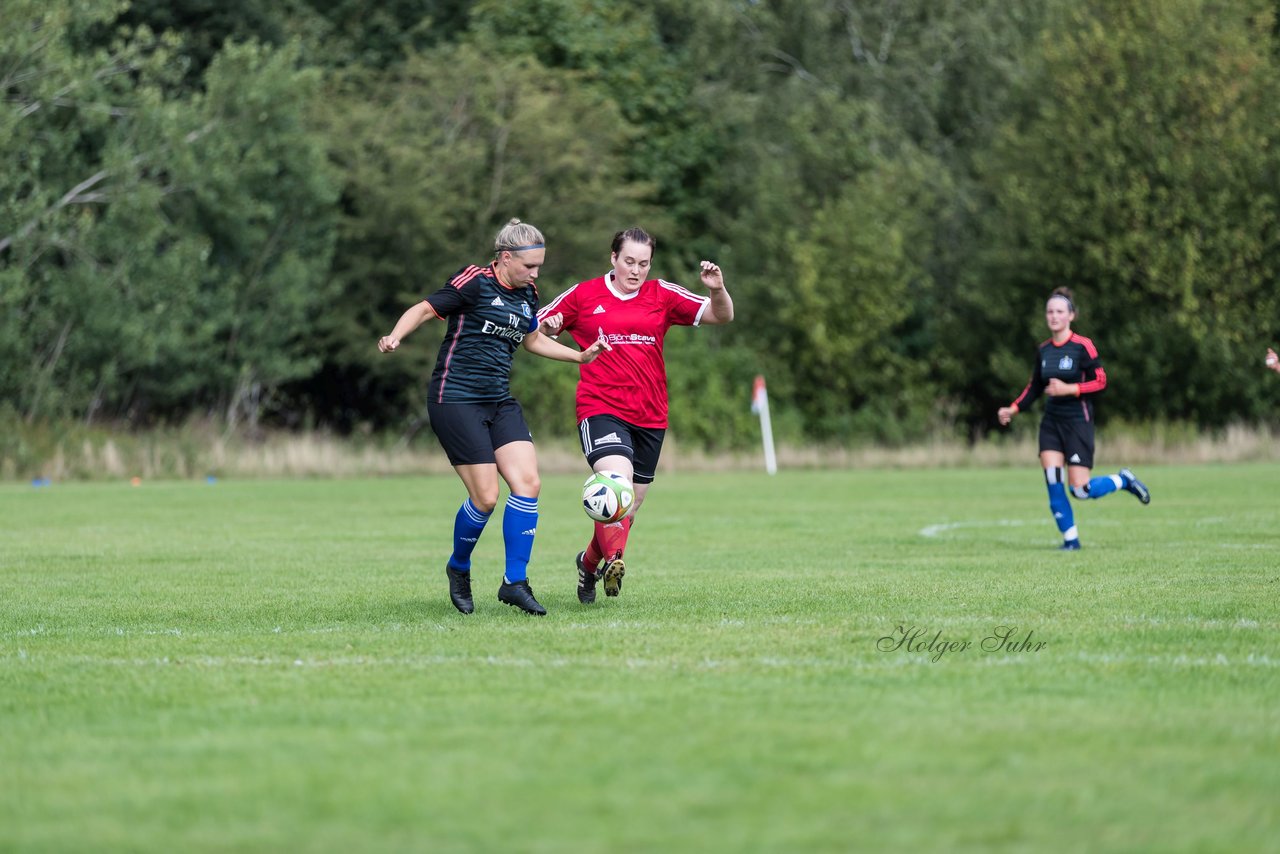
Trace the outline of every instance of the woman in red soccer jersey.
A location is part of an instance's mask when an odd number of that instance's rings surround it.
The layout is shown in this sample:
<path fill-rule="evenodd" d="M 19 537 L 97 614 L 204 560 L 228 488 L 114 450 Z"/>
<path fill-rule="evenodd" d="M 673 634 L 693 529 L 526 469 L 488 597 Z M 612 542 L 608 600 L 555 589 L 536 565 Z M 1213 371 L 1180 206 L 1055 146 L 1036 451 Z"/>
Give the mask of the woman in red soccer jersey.
<path fill-rule="evenodd" d="M 455 516 L 453 552 L 445 565 L 452 603 L 461 613 L 472 614 L 471 554 L 499 499 L 499 477 L 506 481 L 510 491 L 502 522 L 506 559 L 498 600 L 534 615 L 547 614 L 528 585 L 527 570 L 538 520 L 539 477 L 534 446 L 520 406 L 509 392 L 509 371 L 517 346 L 544 357 L 561 361 L 587 363 L 609 348 L 595 341 L 578 352 L 546 337 L 537 330 L 538 295 L 535 283 L 546 256 L 543 234 L 533 226 L 513 218 L 495 238 L 494 259 L 483 267 L 469 264 L 450 277 L 444 286 L 404 312 L 389 335 L 377 341 L 380 352 L 393 353 L 408 334 L 433 317 L 445 320 L 447 327 L 429 385 L 428 407 L 432 428 L 469 495 Z"/>
<path fill-rule="evenodd" d="M 1094 397 L 1107 386 L 1107 378 L 1098 351 L 1091 340 L 1073 332 L 1070 325 L 1076 316 L 1075 306 L 1068 288 L 1056 288 L 1047 301 L 1044 315 L 1052 337 L 1041 344 L 1031 380 L 1013 404 L 998 410 L 998 423 L 1006 425 L 1043 393 L 1048 396 L 1039 432 L 1039 450 L 1049 494 L 1049 506 L 1063 538 L 1062 550 L 1078 550 L 1080 544 L 1063 476 L 1065 466 L 1072 496 L 1080 500 L 1101 498 L 1119 489 L 1133 493 L 1144 505 L 1150 502 L 1149 492 L 1127 467 L 1115 474 L 1091 478 L 1094 450 Z"/>
<path fill-rule="evenodd" d="M 657 241 L 640 227 L 617 232 L 611 246 L 612 268 L 606 275 L 574 285 L 538 312 L 541 332 L 554 335 L 566 330 L 583 349 L 602 339 L 612 348 L 590 364 L 582 365 L 575 398 L 583 453 L 594 471 L 617 471 L 633 481 L 636 495 L 632 513 L 619 523 L 596 523 L 590 545 L 577 556 L 579 600 L 586 605 L 595 601 L 597 580 L 603 579 L 606 596 L 618 596 L 625 571 L 623 556 L 632 522 L 654 479 L 668 421 L 668 400 L 663 344 L 666 331 L 674 325 L 728 324 L 735 311 L 720 268 L 710 261 L 701 261 L 700 277 L 710 296 L 701 296 L 671 282 L 648 277 Z"/>

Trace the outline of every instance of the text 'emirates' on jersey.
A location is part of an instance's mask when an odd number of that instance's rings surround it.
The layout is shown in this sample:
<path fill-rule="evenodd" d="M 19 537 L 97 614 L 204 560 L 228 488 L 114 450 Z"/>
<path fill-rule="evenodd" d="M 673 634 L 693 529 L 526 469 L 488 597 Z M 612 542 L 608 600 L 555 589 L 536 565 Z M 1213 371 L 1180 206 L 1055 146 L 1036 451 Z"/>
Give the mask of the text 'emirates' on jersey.
<path fill-rule="evenodd" d="M 484 267 L 467 266 L 455 273 L 442 288 L 425 298 L 437 315 L 447 320 L 447 328 L 430 382 L 428 399 L 437 403 L 468 403 L 501 401 L 510 397 L 509 382 L 511 363 L 515 349 L 537 326 L 538 293 L 532 284 L 510 289 L 499 282 L 491 264 Z"/>

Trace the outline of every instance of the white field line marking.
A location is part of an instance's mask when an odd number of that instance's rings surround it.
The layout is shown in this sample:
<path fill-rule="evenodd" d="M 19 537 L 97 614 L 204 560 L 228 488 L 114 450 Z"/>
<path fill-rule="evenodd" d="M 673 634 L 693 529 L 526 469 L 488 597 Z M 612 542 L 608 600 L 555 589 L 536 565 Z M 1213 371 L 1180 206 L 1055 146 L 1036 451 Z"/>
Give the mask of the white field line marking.
<path fill-rule="evenodd" d="M 984 520 L 952 522 L 926 526 L 918 532 L 922 537 L 936 537 L 940 534 L 948 531 L 966 528 L 1007 527 L 1019 527 L 1034 523 L 1023 520 L 1000 519 L 996 520 Z"/>
<path fill-rule="evenodd" d="M 1177 627 L 1186 626 L 1201 629 L 1244 629 L 1248 630 L 1263 629 L 1265 625 L 1256 620 L 1244 617 L 1233 619 L 1208 619 L 1189 615 L 1181 617 L 1162 617 L 1143 614 L 1139 615 L 1119 615 L 1112 618 L 1110 622 L 1126 625 L 1141 625 Z M 1280 623 L 1268 622 L 1264 628 L 1272 631 L 1280 629 Z"/>
<path fill-rule="evenodd" d="M 93 637 L 110 637 L 117 638 L 168 636 L 195 639 L 230 636 L 248 638 L 270 635 L 285 636 L 347 634 L 401 634 L 446 633 L 454 631 L 456 627 L 442 623 L 425 621 L 421 623 L 396 623 L 321 626 L 302 626 L 288 629 L 278 626 L 251 631 L 231 629 L 219 630 L 211 628 L 193 629 L 177 627 L 158 629 L 139 628 L 67 626 L 51 629 L 43 625 L 13 631 L 13 636 L 21 638 L 42 636 L 50 638 Z M 718 627 L 753 627 L 785 625 L 804 626 L 818 624 L 818 619 L 786 615 L 777 615 L 746 620 L 723 618 L 714 625 Z M 668 624 L 650 620 L 613 620 L 605 624 L 606 628 L 641 631 L 666 631 Z M 589 632 L 595 636 L 600 630 L 602 624 L 578 621 L 557 624 L 557 629 Z"/>
<path fill-rule="evenodd" d="M 1049 665 L 1061 667 L 1065 663 L 1075 662 L 1086 665 L 1127 665 L 1152 669 L 1217 668 L 1280 669 L 1280 659 L 1266 654 L 1256 653 L 1226 655 L 1222 653 L 1159 655 L 1083 652 L 1061 656 L 1048 651 L 1036 654 L 978 654 L 968 651 L 952 654 L 936 663 L 925 653 L 893 653 L 859 654 L 846 658 L 831 658 L 762 656 L 739 659 L 702 658 L 685 660 L 670 658 L 651 659 L 628 657 L 624 665 L 631 670 L 734 672 L 756 669 L 880 672 L 918 666 L 933 667 L 968 665 L 992 667 Z M 57 664 L 134 668 L 212 668 L 241 667 L 330 669 L 339 668 L 387 668 L 419 670 L 447 667 L 486 666 L 499 669 L 584 668 L 617 669 L 615 658 L 568 658 L 560 656 L 539 659 L 511 656 L 350 656 L 305 658 L 262 656 L 186 656 L 147 658 L 121 658 L 90 656 L 42 656 L 19 650 L 16 658 L 27 665 L 50 661 Z"/>
<path fill-rule="evenodd" d="M 1249 667 L 1272 668 L 1280 667 L 1280 660 L 1265 654 L 1251 653 L 1244 655 L 1229 656 L 1222 653 L 1192 656 L 1184 654 L 1172 655 L 1140 655 L 1101 653 L 1088 653 L 1080 652 L 1075 657 L 1079 660 L 1087 663 L 1148 665 L 1166 667 Z"/>
<path fill-rule="evenodd" d="M 967 520 L 929 525 L 919 530 L 918 534 L 925 537 L 933 538 L 950 531 L 965 529 L 974 529 L 998 527 L 1018 527 L 1051 523 L 1047 516 L 1044 520 L 1035 521 L 1008 519 Z M 1273 550 L 1277 548 L 1273 543 L 1243 543 L 1222 541 L 1217 543 L 1182 541 L 1164 541 L 1160 544 L 1166 549 L 1187 547 L 1260 550 Z M 1089 528 L 1099 527 L 1106 528 L 1122 527 L 1125 523 L 1121 520 L 1100 518 L 1088 520 Z M 1195 528 L 1219 524 L 1227 520 L 1217 518 L 1205 518 L 1194 523 Z M 1172 526 L 1185 524 L 1176 520 L 1151 520 L 1150 524 Z"/>

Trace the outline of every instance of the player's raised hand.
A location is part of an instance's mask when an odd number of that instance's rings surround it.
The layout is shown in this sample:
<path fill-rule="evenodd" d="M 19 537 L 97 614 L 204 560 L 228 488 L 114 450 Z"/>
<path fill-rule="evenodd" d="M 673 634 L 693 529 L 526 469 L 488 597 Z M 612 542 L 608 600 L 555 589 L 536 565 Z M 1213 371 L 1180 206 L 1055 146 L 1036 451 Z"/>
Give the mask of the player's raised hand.
<path fill-rule="evenodd" d="M 711 290 L 719 290 L 724 288 L 724 284 L 723 275 L 720 267 L 712 262 L 704 260 L 700 262 L 701 267 L 700 278 L 704 285 Z"/>
<path fill-rule="evenodd" d="M 378 340 L 378 347 L 381 352 L 386 353 L 394 351 L 400 344 L 400 340 L 391 336 L 384 336 Z"/>

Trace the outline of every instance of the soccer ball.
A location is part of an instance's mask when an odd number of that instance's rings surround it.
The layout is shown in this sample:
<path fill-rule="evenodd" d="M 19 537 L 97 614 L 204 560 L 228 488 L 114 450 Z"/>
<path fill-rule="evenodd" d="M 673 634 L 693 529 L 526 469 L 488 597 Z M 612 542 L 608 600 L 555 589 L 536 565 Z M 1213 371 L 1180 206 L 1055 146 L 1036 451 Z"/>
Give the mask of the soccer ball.
<path fill-rule="evenodd" d="M 604 523 L 618 522 L 629 514 L 633 507 L 635 499 L 634 489 L 630 481 L 623 475 L 613 471 L 603 470 L 593 474 L 584 484 L 582 498 L 583 507 L 587 515 L 596 521 Z"/>

